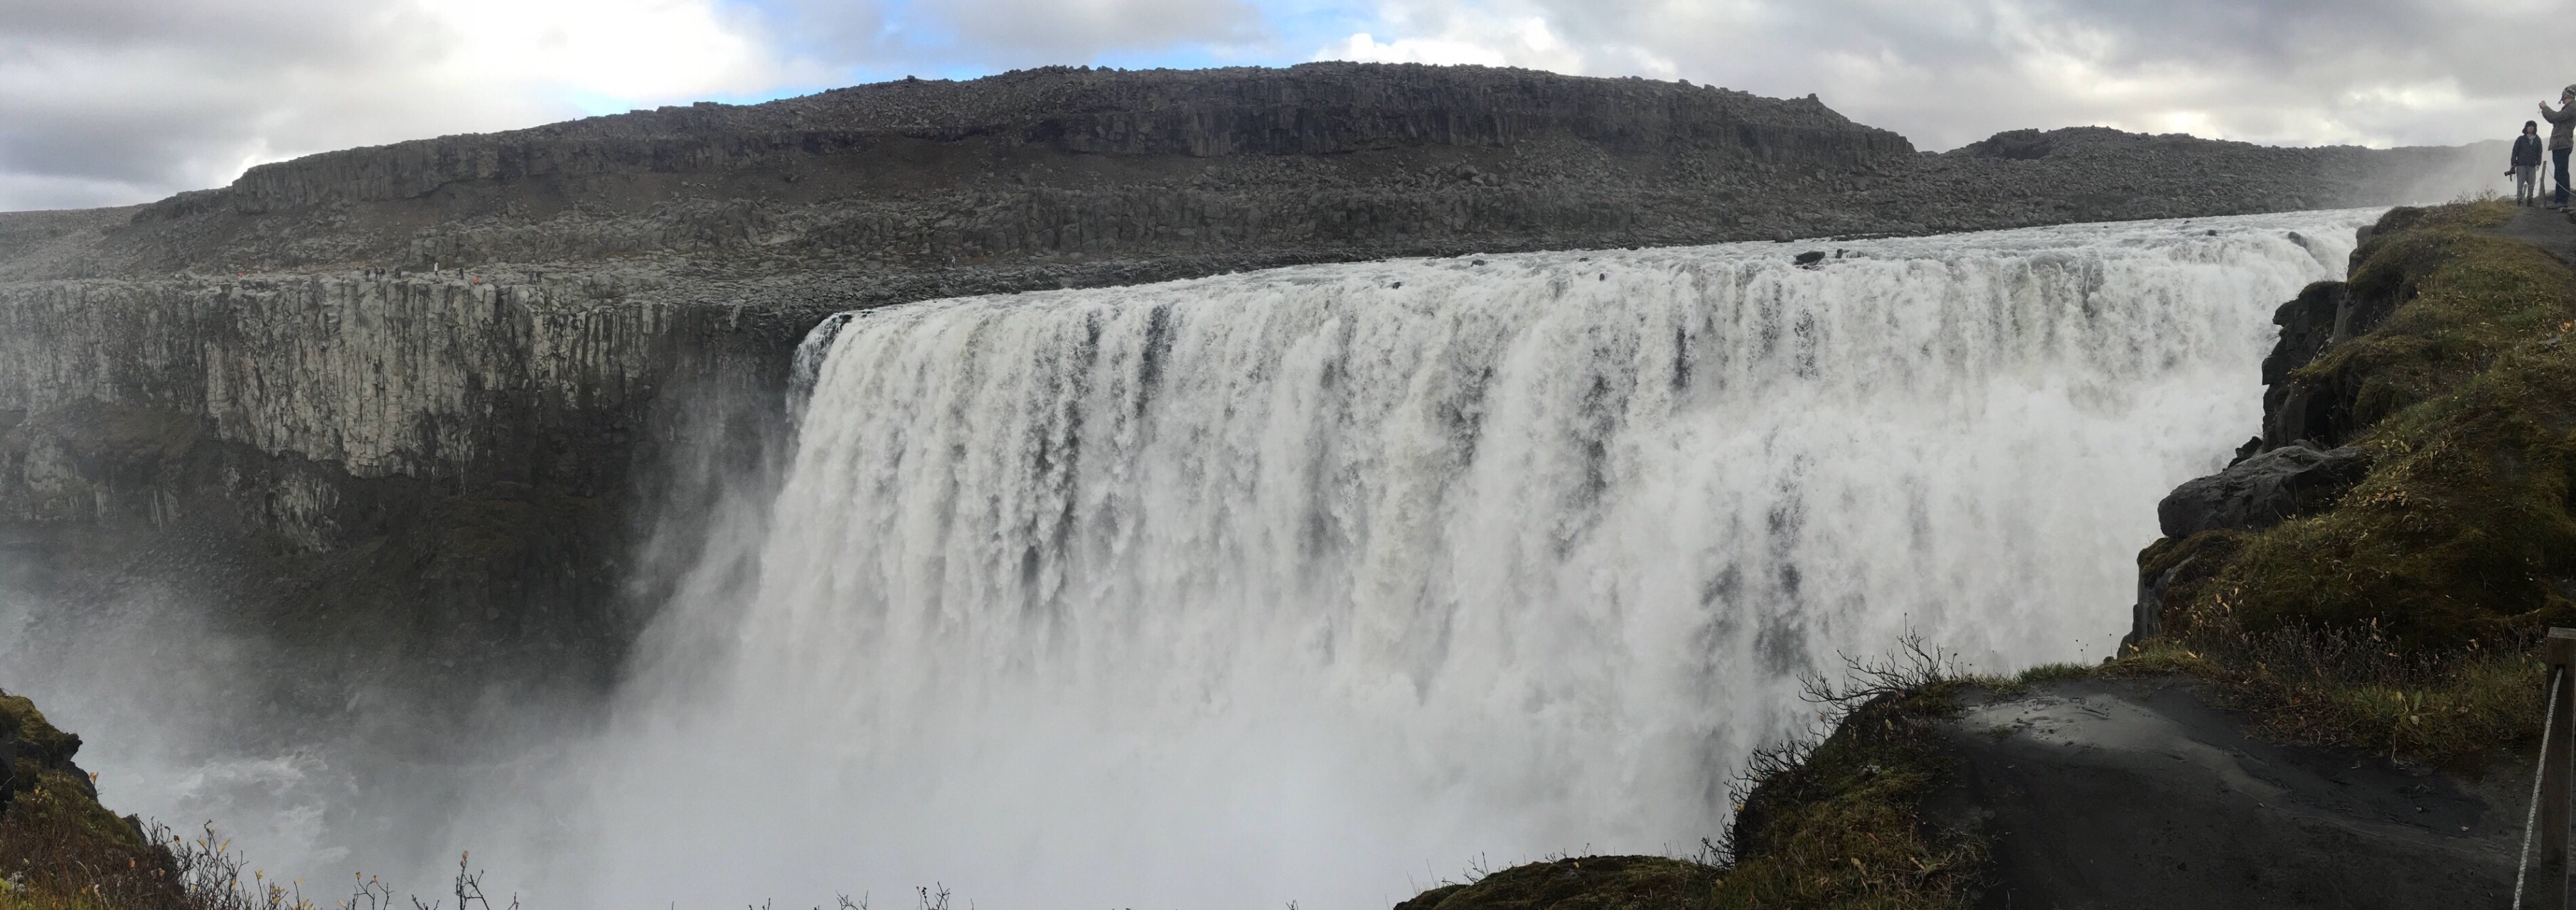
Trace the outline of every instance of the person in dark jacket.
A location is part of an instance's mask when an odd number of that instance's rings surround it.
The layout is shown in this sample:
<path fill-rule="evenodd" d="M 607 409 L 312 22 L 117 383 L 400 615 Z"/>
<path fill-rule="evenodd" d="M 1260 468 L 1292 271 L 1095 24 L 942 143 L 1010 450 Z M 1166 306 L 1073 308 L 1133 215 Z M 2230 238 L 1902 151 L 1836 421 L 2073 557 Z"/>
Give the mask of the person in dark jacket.
<path fill-rule="evenodd" d="M 2570 85 L 2563 90 L 2560 99 L 2561 109 L 2553 110 L 2545 102 L 2540 105 L 2541 116 L 2553 125 L 2549 145 L 2553 162 L 2555 182 L 2554 205 L 2562 208 L 2568 205 L 2569 189 L 2568 161 L 2571 148 L 2576 148 L 2576 85 Z"/>
<path fill-rule="evenodd" d="M 2510 166 L 2507 175 L 2515 178 L 2517 190 L 2517 205 L 2528 206 L 2535 204 L 2538 196 L 2538 175 L 2545 145 L 2537 133 L 2537 122 L 2527 121 L 2512 148 Z"/>

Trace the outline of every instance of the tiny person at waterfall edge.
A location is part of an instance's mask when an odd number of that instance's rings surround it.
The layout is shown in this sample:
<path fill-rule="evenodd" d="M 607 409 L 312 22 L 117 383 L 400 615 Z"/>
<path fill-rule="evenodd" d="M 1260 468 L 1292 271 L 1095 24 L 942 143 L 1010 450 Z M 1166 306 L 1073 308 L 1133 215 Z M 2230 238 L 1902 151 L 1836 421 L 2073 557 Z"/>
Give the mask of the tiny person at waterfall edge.
<path fill-rule="evenodd" d="M 2545 102 L 2540 105 L 2541 116 L 2553 125 L 2549 145 L 2553 162 L 2555 185 L 2553 206 L 2564 208 L 2568 204 L 2569 194 L 2568 160 L 2571 148 L 2576 148 L 2576 85 L 2570 85 L 2561 92 L 2559 109 L 2554 110 Z"/>
<path fill-rule="evenodd" d="M 2545 145 L 2537 133 L 2537 122 L 2528 120 L 2513 145 L 2507 175 L 2515 179 L 2517 205 L 2528 206 L 2536 204 L 2539 193 L 2538 175 Z"/>

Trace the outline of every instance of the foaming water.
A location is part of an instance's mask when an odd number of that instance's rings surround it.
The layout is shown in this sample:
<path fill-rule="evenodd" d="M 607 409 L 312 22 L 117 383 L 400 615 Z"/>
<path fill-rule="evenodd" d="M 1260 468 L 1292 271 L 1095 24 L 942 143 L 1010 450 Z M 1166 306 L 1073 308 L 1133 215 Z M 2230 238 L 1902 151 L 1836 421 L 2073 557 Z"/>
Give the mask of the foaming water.
<path fill-rule="evenodd" d="M 2152 503 L 2174 483 L 2215 467 L 2256 423 L 2269 312 L 2307 282 L 2338 276 L 2362 211 L 2057 228 L 1838 245 L 1844 256 L 1800 269 L 1777 244 L 1304 267 L 1142 287 L 938 301 L 835 319 L 798 360 L 807 406 L 784 489 L 737 562 L 710 557 L 709 580 L 662 618 L 607 737 L 569 757 L 521 871 L 549 905 L 625 906 L 826 900 L 836 890 L 910 904 L 912 886 L 943 883 L 979 907 L 1384 907 L 1478 860 L 1496 866 L 1558 852 L 1691 852 L 1726 820 L 1725 784 L 1751 747 L 1803 729 L 1796 679 L 1915 632 L 1990 669 L 2103 656 L 2126 626 L 2135 549 L 2155 536 Z"/>

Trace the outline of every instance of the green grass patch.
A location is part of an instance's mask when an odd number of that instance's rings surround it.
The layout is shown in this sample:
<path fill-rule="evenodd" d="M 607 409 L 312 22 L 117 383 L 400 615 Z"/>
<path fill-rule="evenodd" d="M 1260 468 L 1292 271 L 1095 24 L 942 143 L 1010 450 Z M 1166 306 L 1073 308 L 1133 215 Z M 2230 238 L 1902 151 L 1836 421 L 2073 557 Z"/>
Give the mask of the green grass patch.
<path fill-rule="evenodd" d="M 2038 685 L 2062 681 L 2091 678 L 2098 669 L 2094 666 L 2070 663 L 2055 663 L 2037 666 L 2024 670 L 2015 677 L 2015 682 L 2025 686 Z"/>
<path fill-rule="evenodd" d="M 2443 650 L 2407 649 L 2384 631 L 2366 623 L 2357 627 L 2290 628 L 2261 633 L 2202 627 L 2189 640 L 2160 639 L 2093 670 L 2103 676 L 2131 676 L 2187 673 L 2209 683 L 2217 702 L 2252 714 L 2254 733 L 2272 741 L 2363 750 L 2408 763 L 2479 775 L 2495 752 L 2535 748 L 2544 711 L 2544 669 L 2534 656 L 2537 641 L 2515 640 Z"/>

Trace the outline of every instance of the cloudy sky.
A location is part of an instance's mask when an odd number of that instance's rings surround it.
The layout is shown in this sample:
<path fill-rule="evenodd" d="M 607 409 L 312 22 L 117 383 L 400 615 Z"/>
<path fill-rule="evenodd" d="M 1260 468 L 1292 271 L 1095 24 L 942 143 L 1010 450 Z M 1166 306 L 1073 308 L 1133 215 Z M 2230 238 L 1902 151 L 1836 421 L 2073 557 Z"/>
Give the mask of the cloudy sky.
<path fill-rule="evenodd" d="M 1781 97 L 1815 93 L 1853 119 L 1905 133 L 1924 149 L 1947 149 L 2005 129 L 2091 124 L 2281 144 L 2450 144 L 2509 135 L 2576 75 L 2576 57 L 2548 37 L 2576 12 L 2576 0 L 1562 0 L 0 0 L 0 210 L 127 204 L 227 182 L 249 165 L 316 151 L 448 133 L 492 130 L 698 99 L 754 101 L 906 75 L 963 78 L 1051 62 L 1131 67 L 1284 64 L 1323 59 L 1516 65 L 1580 74 L 1681 78 Z"/>

